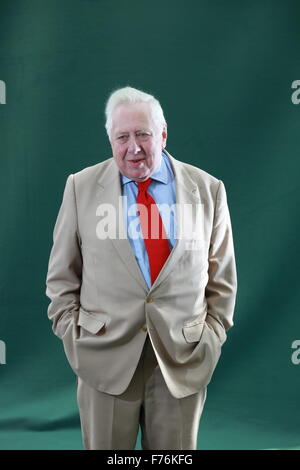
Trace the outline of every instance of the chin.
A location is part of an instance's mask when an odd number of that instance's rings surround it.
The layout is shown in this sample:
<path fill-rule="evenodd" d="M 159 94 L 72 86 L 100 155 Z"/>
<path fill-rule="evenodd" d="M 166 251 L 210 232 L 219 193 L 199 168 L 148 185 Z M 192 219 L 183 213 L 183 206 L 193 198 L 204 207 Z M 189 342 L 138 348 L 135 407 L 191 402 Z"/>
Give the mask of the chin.
<path fill-rule="evenodd" d="M 132 172 L 128 175 L 126 176 L 129 178 L 135 180 L 147 179 L 149 177 L 149 173 L 147 172 Z"/>
<path fill-rule="evenodd" d="M 146 179 L 148 178 L 148 174 L 134 174 L 136 175 L 132 175 L 131 178 L 131 179 L 142 180 Z"/>

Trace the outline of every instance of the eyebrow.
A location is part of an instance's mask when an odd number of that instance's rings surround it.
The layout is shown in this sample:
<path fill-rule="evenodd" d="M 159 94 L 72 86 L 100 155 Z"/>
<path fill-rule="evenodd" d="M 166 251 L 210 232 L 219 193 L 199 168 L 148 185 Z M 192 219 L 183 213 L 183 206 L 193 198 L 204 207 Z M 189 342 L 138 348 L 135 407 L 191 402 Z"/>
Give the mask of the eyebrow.
<path fill-rule="evenodd" d="M 137 133 L 141 132 L 150 133 L 151 135 L 151 131 L 147 129 L 139 129 L 133 132 Z M 129 134 L 129 132 L 127 131 L 119 131 L 115 134 L 118 135 Z"/>

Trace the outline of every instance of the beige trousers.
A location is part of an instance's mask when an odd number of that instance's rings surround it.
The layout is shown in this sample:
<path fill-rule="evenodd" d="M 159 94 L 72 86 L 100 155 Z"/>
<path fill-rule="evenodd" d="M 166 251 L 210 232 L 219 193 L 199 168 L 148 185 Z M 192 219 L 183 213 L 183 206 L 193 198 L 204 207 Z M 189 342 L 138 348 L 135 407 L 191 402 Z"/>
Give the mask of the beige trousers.
<path fill-rule="evenodd" d="M 199 423 L 206 397 L 207 387 L 197 393 L 180 399 L 174 398 L 168 390 L 156 359 L 150 339 L 148 335 L 147 336 L 138 366 L 128 387 L 121 395 L 111 395 L 92 388 L 78 377 L 77 399 L 79 408 L 83 443 L 86 450 L 131 450 L 135 449 L 139 426 L 141 427 L 141 444 L 143 450 L 196 450 Z"/>

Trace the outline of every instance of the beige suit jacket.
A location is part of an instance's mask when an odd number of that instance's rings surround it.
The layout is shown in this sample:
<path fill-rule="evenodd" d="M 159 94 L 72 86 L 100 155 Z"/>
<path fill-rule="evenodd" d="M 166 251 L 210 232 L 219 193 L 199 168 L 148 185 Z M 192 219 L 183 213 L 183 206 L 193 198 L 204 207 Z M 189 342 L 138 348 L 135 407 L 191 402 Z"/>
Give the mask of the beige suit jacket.
<path fill-rule="evenodd" d="M 149 334 L 161 370 L 171 394 L 178 399 L 197 392 L 209 383 L 220 356 L 222 343 L 227 339 L 226 331 L 232 326 L 237 286 L 237 282 L 232 231 L 224 183 L 203 170 L 179 161 L 167 153 L 175 175 L 177 208 L 190 207 L 193 211 L 189 220 L 181 215 L 181 210 L 177 210 L 178 238 L 168 259 L 149 291 L 126 235 L 122 210 L 120 176 L 115 161 L 111 158 L 69 176 L 66 183 L 63 199 L 55 225 L 46 283 L 47 287 L 46 294 L 51 300 L 48 310 L 48 317 L 53 323 L 53 331 L 62 340 L 67 359 L 74 372 L 91 386 L 103 392 L 119 395 L 126 390 L 137 366 L 147 334 Z M 114 207 L 116 215 L 116 238 L 111 231 L 107 239 L 99 238 L 98 231 L 102 204 Z M 185 228 L 190 224 L 192 228 L 187 234 Z"/>

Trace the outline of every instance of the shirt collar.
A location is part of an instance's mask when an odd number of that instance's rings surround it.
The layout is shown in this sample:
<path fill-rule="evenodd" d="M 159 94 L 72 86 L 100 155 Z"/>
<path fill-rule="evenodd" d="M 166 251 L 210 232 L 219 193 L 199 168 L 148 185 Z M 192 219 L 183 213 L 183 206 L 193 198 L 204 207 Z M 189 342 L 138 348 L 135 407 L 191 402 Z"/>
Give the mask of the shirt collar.
<path fill-rule="evenodd" d="M 168 182 L 168 175 L 166 163 L 165 160 L 166 156 L 162 151 L 162 156 L 160 164 L 158 167 L 151 176 L 151 179 L 158 181 L 162 183 L 167 184 Z M 125 185 L 126 183 L 133 182 L 133 180 L 126 177 L 127 176 L 121 175 L 121 181 L 122 185 Z"/>

